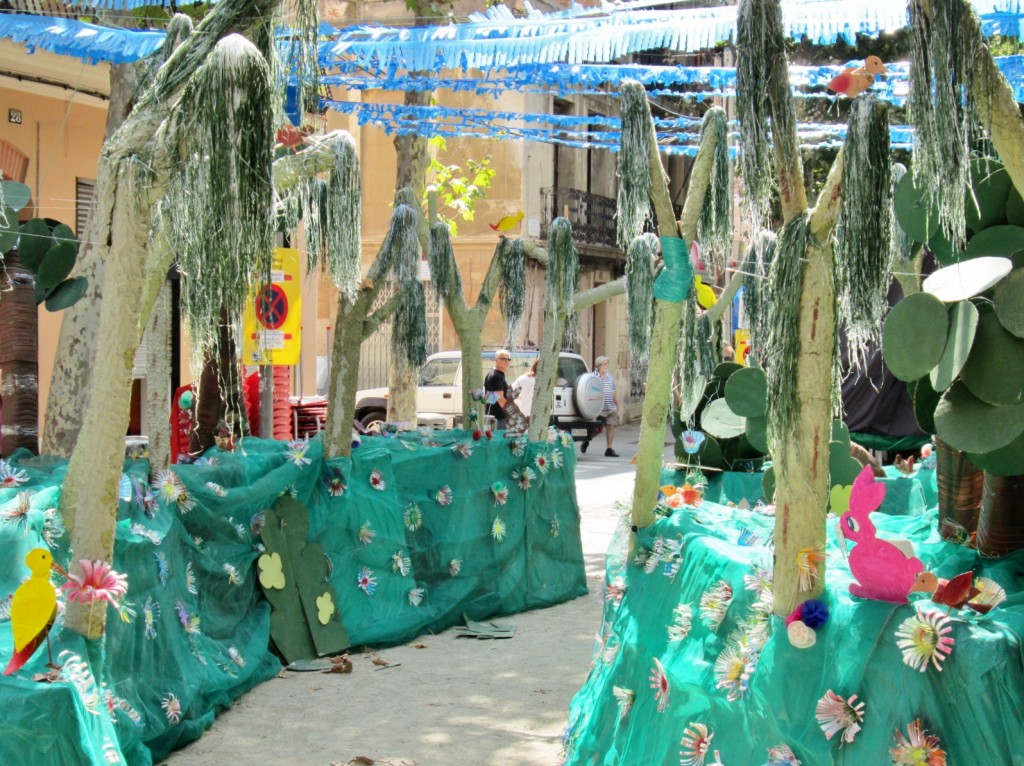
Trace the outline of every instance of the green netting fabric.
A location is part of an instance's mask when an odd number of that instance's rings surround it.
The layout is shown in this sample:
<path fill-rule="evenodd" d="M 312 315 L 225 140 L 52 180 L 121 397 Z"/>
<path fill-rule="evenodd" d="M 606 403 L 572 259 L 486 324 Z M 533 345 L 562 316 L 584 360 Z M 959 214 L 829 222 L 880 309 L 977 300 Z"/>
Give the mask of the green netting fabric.
<path fill-rule="evenodd" d="M 849 595 L 850 571 L 830 536 L 825 600 L 832 616 L 817 632 L 817 645 L 804 651 L 789 645 L 782 619 L 771 615 L 771 551 L 763 545 L 772 533 L 774 519 L 706 502 L 695 510 L 680 509 L 640 532 L 630 553 L 628 529 L 619 533 L 608 554 L 608 598 L 591 674 L 571 704 L 565 764 L 721 764 L 747 766 L 791 764 L 795 761 L 769 757 L 769 749 L 786 745 L 804 766 L 888 763 L 894 735 L 919 718 L 927 732 L 938 737 L 950 764 L 1014 763 L 1020 758 L 1019 732 L 1024 730 L 1024 674 L 1020 638 L 1024 625 L 1024 552 L 1001 560 L 982 561 L 974 551 L 940 541 L 932 513 L 917 517 L 871 514 L 882 536 L 911 538 L 924 564 L 946 579 L 970 568 L 1002 585 L 1010 598 L 986 616 L 965 619 L 954 613 L 950 636 L 956 641 L 940 672 L 929 665 L 923 673 L 904 664 L 895 633 L 917 606 L 861 600 Z M 839 735 L 828 741 L 814 718 L 817 702 L 829 691 L 865 703 L 863 727 L 852 742 L 839 747 Z M 745 660 L 739 648 L 764 639 L 761 652 Z M 700 727 L 712 738 L 703 761 L 694 753 L 705 738 Z M 736 543 L 743 532 L 745 539 L 758 538 L 753 546 Z"/>
<path fill-rule="evenodd" d="M 213 450 L 197 464 L 177 466 L 147 482 L 148 465 L 145 460 L 126 461 L 115 549 L 114 569 L 128 575 L 127 610 L 108 614 L 106 640 L 92 645 L 63 628 L 60 616 L 51 634 L 54 653 L 64 663 L 63 682 L 48 686 L 29 680 L 47 662 L 44 648 L 15 676 L 0 678 L 0 763 L 58 766 L 121 763 L 146 766 L 198 736 L 242 693 L 275 675 L 281 665 L 270 651 L 271 611 L 258 584 L 256 561 L 263 550 L 260 535 L 266 512 L 286 492 L 309 506 L 309 541 L 321 544 L 344 623 L 353 645 L 397 643 L 462 621 L 552 605 L 587 593 L 574 484 L 575 450 L 571 441 L 555 436 L 543 443 L 473 440 L 464 431 L 365 440 L 350 459 L 323 462 L 320 440 L 287 443 L 245 438 L 233 454 Z M 27 459 L 27 452 L 0 464 L 0 668 L 11 657 L 10 596 L 28 574 L 23 558 L 32 548 L 49 547 L 60 564 L 68 565 L 67 537 L 55 509 L 66 466 L 61 460 Z M 94 652 L 105 652 L 105 675 L 97 682 L 87 661 Z"/>

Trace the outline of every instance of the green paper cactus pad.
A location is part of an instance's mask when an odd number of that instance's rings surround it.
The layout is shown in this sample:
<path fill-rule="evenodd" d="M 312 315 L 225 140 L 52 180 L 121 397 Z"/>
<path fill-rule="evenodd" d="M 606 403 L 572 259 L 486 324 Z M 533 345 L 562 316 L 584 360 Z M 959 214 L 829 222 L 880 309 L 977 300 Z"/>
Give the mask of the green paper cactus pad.
<path fill-rule="evenodd" d="M 736 415 L 747 418 L 764 416 L 767 410 L 767 379 L 765 374 L 761 369 L 754 367 L 747 367 L 737 371 L 729 377 L 725 390 L 725 398 L 730 408 Z"/>
<path fill-rule="evenodd" d="M 935 411 L 936 435 L 951 447 L 969 453 L 986 454 L 1010 444 L 1024 432 L 1024 403 L 1007 406 L 995 406 L 980 400 L 959 380 L 943 394 Z"/>
<path fill-rule="evenodd" d="M 917 293 L 906 297 L 891 310 L 883 325 L 883 359 L 895 377 L 908 382 L 916 380 L 928 374 L 941 360 L 947 339 L 949 322 L 947 310 L 941 300 L 927 293 Z"/>
<path fill-rule="evenodd" d="M 969 301 L 961 301 L 950 308 L 950 324 L 944 353 L 938 364 L 930 373 L 930 380 L 934 390 L 940 392 L 945 391 L 957 377 L 968 359 L 975 337 L 979 316 L 977 308 Z"/>

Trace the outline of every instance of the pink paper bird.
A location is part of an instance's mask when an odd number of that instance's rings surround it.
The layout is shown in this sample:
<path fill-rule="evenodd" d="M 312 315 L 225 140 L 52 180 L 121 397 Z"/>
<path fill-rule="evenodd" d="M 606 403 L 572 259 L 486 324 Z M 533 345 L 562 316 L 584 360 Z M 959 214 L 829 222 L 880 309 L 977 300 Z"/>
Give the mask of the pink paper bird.
<path fill-rule="evenodd" d="M 849 586 L 850 592 L 857 597 L 906 604 L 908 593 L 924 568 L 920 560 L 893 542 L 878 538 L 869 514 L 880 506 L 885 494 L 885 485 L 875 481 L 870 467 L 865 467 L 855 480 L 851 494 L 848 511 L 842 515 L 836 529 L 840 544 L 845 549 L 846 540 L 856 543 L 848 555 L 851 573 L 857 581 Z"/>

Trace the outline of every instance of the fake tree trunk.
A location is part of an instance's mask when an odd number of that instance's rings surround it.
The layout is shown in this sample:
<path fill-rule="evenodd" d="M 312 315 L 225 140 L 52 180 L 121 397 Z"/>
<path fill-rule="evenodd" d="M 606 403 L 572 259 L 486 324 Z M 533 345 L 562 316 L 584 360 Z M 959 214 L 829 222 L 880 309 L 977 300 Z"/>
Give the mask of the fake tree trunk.
<path fill-rule="evenodd" d="M 769 414 L 776 479 L 776 515 L 774 585 L 776 614 L 788 615 L 799 601 L 821 594 L 824 584 L 823 564 L 807 590 L 801 588 L 797 554 L 824 545 L 829 478 L 828 460 L 831 429 L 836 300 L 832 269 L 832 230 L 838 216 L 844 152 L 836 159 L 814 211 L 808 213 L 796 135 L 795 116 L 787 78 L 787 64 L 779 0 L 742 0 L 738 8 L 737 99 L 741 120 L 745 181 L 750 199 L 767 199 L 763 170 L 775 167 L 785 224 L 772 266 L 769 387 L 773 392 Z M 771 125 L 771 148 L 766 138 Z"/>
<path fill-rule="evenodd" d="M 651 333 L 648 372 L 637 455 L 637 470 L 631 512 L 632 524 L 638 527 L 647 527 L 653 522 L 661 469 L 665 428 L 671 396 L 671 381 L 676 362 L 680 322 L 684 308 L 692 310 L 687 302 L 658 299 L 656 303 L 654 323 Z M 627 187 L 627 177 L 635 181 L 642 176 L 648 183 L 648 192 L 657 214 L 659 234 L 667 238 L 678 238 L 681 232 L 685 240 L 692 241 L 696 238 L 698 223 L 711 178 L 718 135 L 714 132 L 705 133 L 693 167 L 681 221 L 677 224 L 671 204 L 666 176 L 662 166 L 645 91 L 639 83 L 629 82 L 622 86 L 624 104 L 631 103 L 633 107 L 623 109 L 624 144 L 626 143 L 627 120 L 631 123 L 628 130 L 639 138 L 638 145 L 645 148 L 644 156 L 632 156 L 636 151 L 635 146 L 623 145 L 622 155 L 623 168 L 621 172 L 623 187 Z M 633 226 L 634 231 L 626 237 L 631 240 L 640 233 L 641 226 Z M 628 170 L 627 162 L 638 163 L 637 170 Z M 637 193 L 624 188 L 620 195 Z M 642 206 L 646 201 L 641 193 L 638 201 Z"/>
<path fill-rule="evenodd" d="M 323 434 L 325 455 L 329 458 L 350 456 L 352 441 L 352 417 L 354 412 L 361 344 L 375 332 L 383 321 L 399 310 L 411 281 L 415 281 L 415 264 L 418 254 L 415 212 L 409 207 L 400 203 L 395 209 L 388 233 L 365 279 L 352 299 L 343 292 L 339 297 L 328 387 L 328 412 Z M 392 270 L 400 285 L 395 294 L 371 316 L 372 306 Z M 404 321 L 398 316 L 396 325 Z"/>
<path fill-rule="evenodd" d="M 253 104 L 269 97 L 269 70 L 251 44 L 231 32 L 271 13 L 274 0 L 225 0 L 203 21 L 196 33 L 183 42 L 163 65 L 131 114 L 103 148 L 97 174 L 96 203 L 85 241 L 103 251 L 98 256 L 106 269 L 99 289 L 106 299 L 100 303 L 90 395 L 62 491 L 59 507 L 71 532 L 77 571 L 81 560 L 112 561 L 117 499 L 132 383 L 131 362 L 142 332 L 144 296 L 157 294 L 160 288 L 144 284 L 165 277 L 147 264 L 154 206 L 172 182 L 189 188 L 181 190 L 199 212 L 205 208 L 216 224 L 196 218 L 167 227 L 180 236 L 197 235 L 215 258 L 225 247 L 205 236 L 210 229 L 222 228 L 224 217 L 232 217 L 237 228 L 225 233 L 254 243 L 266 237 L 269 261 L 270 165 L 271 133 L 268 102 L 257 108 Z M 213 185 L 222 181 L 234 187 L 224 193 L 236 201 L 246 194 L 244 203 L 225 209 L 209 203 L 192 182 L 213 164 L 179 162 L 182 121 L 189 124 L 188 138 L 198 129 L 190 111 L 207 109 L 204 98 L 219 99 L 231 109 L 243 110 L 236 124 L 235 113 L 218 112 L 201 127 L 214 133 L 245 127 L 217 161 L 235 161 L 232 174 L 225 178 L 210 174 Z M 67 625 L 90 638 L 99 637 L 105 624 L 105 610 L 74 604 L 68 608 Z M 258 146 L 265 159 L 265 194 L 254 190 L 264 172 L 257 157 L 244 151 Z M 231 239 L 227 252 L 239 252 L 240 239 Z M 179 163 L 173 179 L 168 173 L 171 163 Z M 244 95 L 234 86 L 244 80 Z M 208 87 L 208 77 L 218 80 L 216 86 Z"/>
<path fill-rule="evenodd" d="M 171 294 L 169 282 L 165 279 L 145 332 L 146 386 L 145 402 L 146 422 L 146 434 L 149 441 L 148 452 L 152 472 L 157 472 L 167 468 L 170 463 L 170 423 L 168 414 L 171 410 L 170 364 L 172 352 L 171 343 Z"/>
<path fill-rule="evenodd" d="M 483 407 L 481 402 L 472 400 L 471 391 L 483 389 L 483 374 L 481 365 L 472 362 L 482 358 L 482 334 L 484 325 L 500 283 L 502 274 L 502 263 L 509 240 L 502 239 L 496 248 L 473 307 L 468 307 L 464 296 L 462 279 L 453 253 L 448 225 L 438 222 L 430 226 L 431 243 L 429 253 L 432 278 L 452 321 L 462 353 L 462 405 L 463 427 L 468 427 L 475 420 L 482 422 Z"/>
<path fill-rule="evenodd" d="M 566 326 L 573 312 L 573 298 L 578 287 L 579 275 L 579 257 L 572 240 L 572 226 L 566 218 L 556 218 L 551 225 L 548 254 L 546 299 L 544 310 L 544 321 L 529 428 L 529 438 L 532 442 L 545 440 L 553 402 L 552 393 L 558 366 L 559 353 Z"/>
<path fill-rule="evenodd" d="M 2 374 L 0 381 L 0 397 L 3 401 L 3 420 L 0 424 L 0 455 L 9 456 L 15 449 L 24 448 L 33 453 L 38 453 L 38 319 L 33 272 L 22 265 L 17 250 L 13 249 L 0 258 L 0 275 L 2 279 L 0 301 L 0 367 Z"/>

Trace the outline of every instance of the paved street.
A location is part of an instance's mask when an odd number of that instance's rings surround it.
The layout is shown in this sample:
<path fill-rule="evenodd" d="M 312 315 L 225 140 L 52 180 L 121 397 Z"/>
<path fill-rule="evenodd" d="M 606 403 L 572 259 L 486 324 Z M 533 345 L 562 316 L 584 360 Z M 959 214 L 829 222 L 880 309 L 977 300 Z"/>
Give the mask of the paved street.
<path fill-rule="evenodd" d="M 553 608 L 510 616 L 500 621 L 514 624 L 518 632 L 514 639 L 481 641 L 455 637 L 454 631 L 423 637 L 407 645 L 354 656 L 352 674 L 287 673 L 253 690 L 222 716 L 201 740 L 167 759 L 168 766 L 210 766 L 214 764 L 274 764 L 278 766 L 343 766 L 362 756 L 384 766 L 548 766 L 557 762 L 570 699 L 585 679 L 601 614 L 600 595 L 605 553 L 619 517 L 615 501 L 628 501 L 632 491 L 638 423 L 618 428 L 614 445 L 621 458 L 605 458 L 603 435 L 578 460 L 577 487 L 590 594 Z"/>

